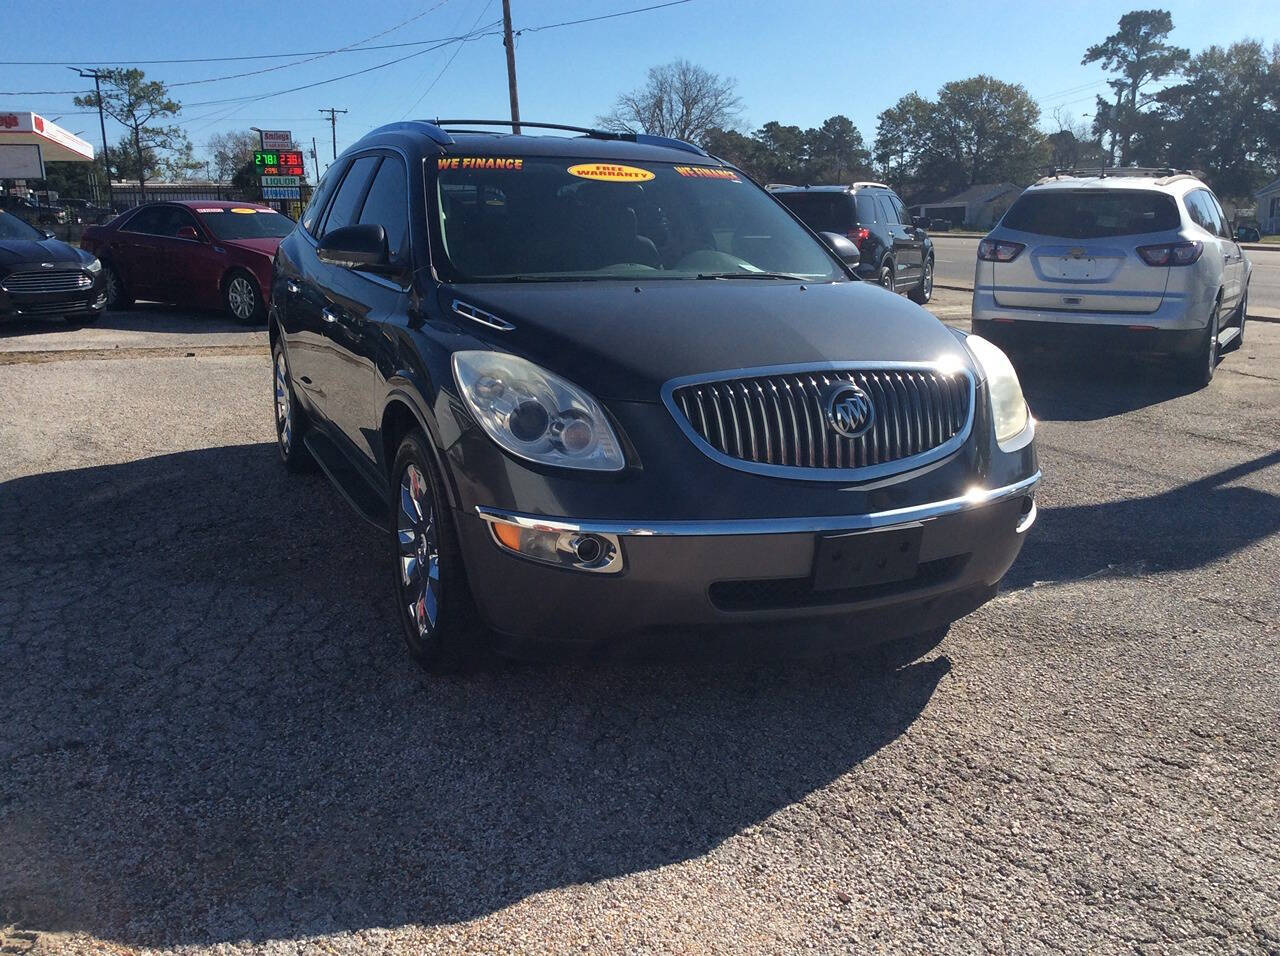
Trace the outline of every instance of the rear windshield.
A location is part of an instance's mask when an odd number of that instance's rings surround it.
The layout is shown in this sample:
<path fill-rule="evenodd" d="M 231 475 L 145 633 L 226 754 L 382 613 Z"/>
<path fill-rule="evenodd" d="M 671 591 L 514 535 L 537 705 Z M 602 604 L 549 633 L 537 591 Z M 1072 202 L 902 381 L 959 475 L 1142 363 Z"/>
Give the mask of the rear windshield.
<path fill-rule="evenodd" d="M 843 193 L 778 193 L 774 195 L 813 230 L 818 232 L 829 231 L 843 234 L 849 231 L 853 223 L 850 197 Z"/>
<path fill-rule="evenodd" d="M 247 207 L 234 207 L 225 209 L 205 208 L 199 210 L 200 215 L 206 225 L 217 238 L 227 240 L 265 238 L 280 238 L 288 235 L 294 225 L 294 221 L 276 211 Z"/>
<path fill-rule="evenodd" d="M 1008 211 L 1002 222 L 1004 228 L 1042 235 L 1075 239 L 1091 239 L 1175 230 L 1181 226 L 1178 210 L 1173 197 L 1153 190 L 1113 190 L 1083 191 L 1051 191 L 1024 193 Z"/>
<path fill-rule="evenodd" d="M 546 281 L 624 278 L 687 279 L 780 274 L 818 280 L 847 278 L 832 256 L 760 188 L 726 167 L 645 162 L 601 162 L 569 157 L 453 156 L 438 158 L 433 234 L 456 281 Z"/>

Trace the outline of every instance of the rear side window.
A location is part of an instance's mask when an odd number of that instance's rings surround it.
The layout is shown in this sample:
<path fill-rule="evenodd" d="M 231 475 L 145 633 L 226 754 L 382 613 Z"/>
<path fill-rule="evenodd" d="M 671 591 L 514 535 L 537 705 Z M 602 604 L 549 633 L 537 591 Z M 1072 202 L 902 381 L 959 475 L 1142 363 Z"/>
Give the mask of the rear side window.
<path fill-rule="evenodd" d="M 324 225 L 323 234 L 354 224 L 370 178 L 379 161 L 378 156 L 366 156 L 358 159 L 353 162 L 335 196 Z"/>
<path fill-rule="evenodd" d="M 864 224 L 876 223 L 881 221 L 877 204 L 873 195 L 868 193 L 861 193 L 856 196 L 858 222 Z"/>
<path fill-rule="evenodd" d="M 876 198 L 880 211 L 880 221 L 887 223 L 894 223 L 898 222 L 897 213 L 892 204 L 887 194 L 877 194 Z"/>
<path fill-rule="evenodd" d="M 165 235 L 164 229 L 168 222 L 168 216 L 167 207 L 157 206 L 152 206 L 139 210 L 121 229 L 125 231 L 155 235 Z"/>
<path fill-rule="evenodd" d="M 305 231 L 314 236 L 320 233 L 320 221 L 326 204 L 336 185 L 342 178 L 342 167 L 331 167 L 314 191 L 301 219 L 302 226 Z"/>
<path fill-rule="evenodd" d="M 1181 222 L 1176 202 L 1171 196 L 1152 190 L 1068 190 L 1025 193 L 1017 199 L 1001 223 L 1006 228 L 1040 235 L 1076 239 L 1089 239 L 1133 235 L 1179 229 Z"/>
<path fill-rule="evenodd" d="M 407 178 L 403 164 L 398 158 L 387 157 L 383 160 L 374 178 L 360 216 L 359 223 L 382 225 L 385 231 L 391 262 L 402 263 L 407 260 L 408 199 L 407 194 Z"/>
<path fill-rule="evenodd" d="M 1201 189 L 1188 193 L 1184 200 L 1188 213 L 1194 222 L 1212 234 L 1221 236 L 1226 235 L 1226 228 L 1215 199 L 1207 190 Z"/>
<path fill-rule="evenodd" d="M 804 223 L 817 232 L 828 231 L 844 234 L 850 230 L 853 225 L 849 197 L 843 193 L 788 193 L 776 194 L 777 198 L 801 219 Z"/>

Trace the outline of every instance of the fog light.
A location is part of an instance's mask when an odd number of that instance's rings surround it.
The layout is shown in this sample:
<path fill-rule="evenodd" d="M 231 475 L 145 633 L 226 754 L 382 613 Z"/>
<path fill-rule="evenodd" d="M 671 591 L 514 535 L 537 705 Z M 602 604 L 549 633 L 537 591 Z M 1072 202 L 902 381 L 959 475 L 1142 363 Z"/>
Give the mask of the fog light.
<path fill-rule="evenodd" d="M 495 542 L 504 549 L 529 559 L 571 569 L 594 572 L 613 573 L 623 568 L 621 548 L 617 537 L 613 534 L 585 533 L 553 525 L 539 526 L 530 519 L 503 518 L 481 512 L 481 516 L 488 523 Z"/>

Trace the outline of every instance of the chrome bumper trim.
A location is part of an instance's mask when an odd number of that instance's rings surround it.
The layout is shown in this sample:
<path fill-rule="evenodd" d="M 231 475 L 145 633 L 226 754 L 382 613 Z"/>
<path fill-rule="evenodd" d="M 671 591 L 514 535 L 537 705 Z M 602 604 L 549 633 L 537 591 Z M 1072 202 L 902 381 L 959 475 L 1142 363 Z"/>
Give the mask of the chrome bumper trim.
<path fill-rule="evenodd" d="M 1034 475 L 1013 484 L 993 489 L 976 488 L 964 496 L 926 504 L 860 515 L 713 520 L 669 521 L 630 523 L 624 521 L 556 518 L 525 514 L 480 506 L 475 509 L 479 517 L 489 523 L 502 522 L 539 530 L 623 536 L 707 536 L 777 534 L 878 529 L 932 519 L 981 507 L 1031 491 L 1042 477 L 1038 470 Z M 1025 515 L 1018 530 L 1024 530 L 1031 525 Z M 1034 520 L 1034 508 L 1029 517 Z"/>

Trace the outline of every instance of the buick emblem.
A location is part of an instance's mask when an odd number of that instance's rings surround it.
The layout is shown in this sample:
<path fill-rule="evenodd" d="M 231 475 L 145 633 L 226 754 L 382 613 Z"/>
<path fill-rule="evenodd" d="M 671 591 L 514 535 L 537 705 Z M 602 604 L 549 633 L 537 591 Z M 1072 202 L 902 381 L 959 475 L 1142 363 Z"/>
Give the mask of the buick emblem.
<path fill-rule="evenodd" d="M 855 384 L 847 382 L 841 382 L 830 388 L 827 394 L 825 404 L 827 423 L 832 430 L 845 438 L 856 439 L 869 431 L 874 422 L 874 406 L 868 394 Z"/>

